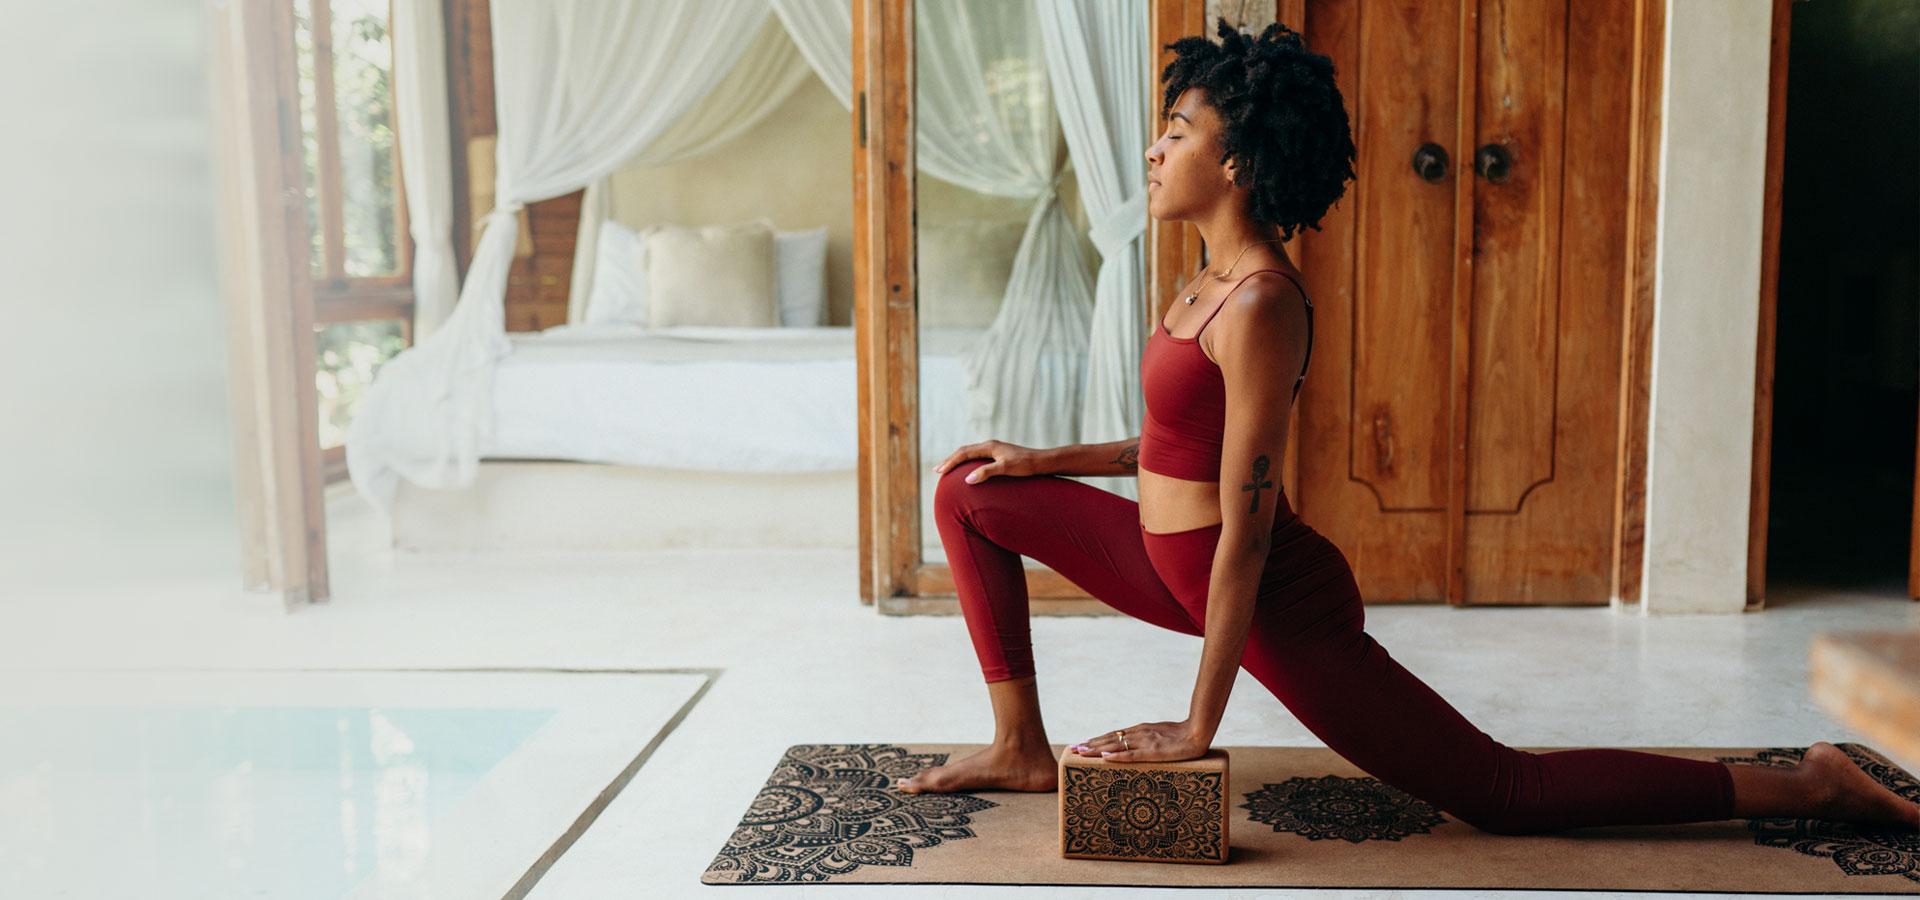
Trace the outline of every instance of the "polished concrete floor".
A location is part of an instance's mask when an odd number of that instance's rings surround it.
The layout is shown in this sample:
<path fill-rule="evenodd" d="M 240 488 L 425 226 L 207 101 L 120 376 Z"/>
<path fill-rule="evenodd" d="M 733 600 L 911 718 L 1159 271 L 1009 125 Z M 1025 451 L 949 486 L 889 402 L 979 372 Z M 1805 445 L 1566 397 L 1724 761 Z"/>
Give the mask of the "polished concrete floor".
<path fill-rule="evenodd" d="M 384 527 L 352 495 L 334 495 L 332 601 L 292 613 L 226 582 L 161 584 L 36 611 L 37 633 L 0 632 L 0 672 L 16 680 L 58 678 L 61 669 L 615 669 L 708 672 L 714 680 L 623 789 L 531 888 L 535 900 L 699 896 L 727 890 L 698 880 L 786 746 L 814 742 L 984 742 L 991 737 L 991 711 L 961 618 L 884 617 L 859 602 L 853 552 L 681 550 L 625 553 L 399 557 L 383 549 Z M 1774 584 L 1768 610 L 1744 615 L 1645 617 L 1595 609 L 1371 608 L 1368 629 L 1394 656 L 1500 741 L 1519 746 L 1763 746 L 1859 738 L 1810 702 L 1806 687 L 1808 638 L 1821 630 L 1920 627 L 1920 609 L 1892 583 L 1843 591 Z M 1042 618 L 1033 623 L 1039 679 L 1050 740 L 1069 743 L 1130 724 L 1184 716 L 1201 642 L 1126 618 Z M 1243 672 L 1215 741 L 1221 744 L 1312 745 L 1315 739 Z M 753 896 L 1117 897 L 1163 890 L 941 885 L 920 886 L 753 887 Z M 1324 895 L 1461 897 L 1463 892 L 1343 891 Z M 1304 891 L 1228 890 L 1230 898 L 1306 896 Z"/>

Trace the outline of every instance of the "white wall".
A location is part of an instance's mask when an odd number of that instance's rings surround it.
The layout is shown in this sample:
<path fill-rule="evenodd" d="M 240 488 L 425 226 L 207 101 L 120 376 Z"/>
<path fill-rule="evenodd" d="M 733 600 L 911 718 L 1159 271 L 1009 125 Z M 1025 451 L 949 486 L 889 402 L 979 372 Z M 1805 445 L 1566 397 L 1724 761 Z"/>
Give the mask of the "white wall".
<path fill-rule="evenodd" d="M 238 587 L 240 570 L 225 373 L 224 327 L 217 293 L 209 111 L 203 72 L 202 28 L 197 0 L 64 0 L 58 3 L 10 3 L 0 38 L 0 126 L 8 137 L 0 143 L 0 304 L 6 334 L 0 340 L 0 612 L 30 608 L 69 588 L 106 583 L 153 584 L 159 579 L 216 578 Z"/>
<path fill-rule="evenodd" d="M 1744 607 L 1752 458 L 1751 453 L 1768 89 L 1771 4 L 1757 0 L 1669 0 L 1667 20 L 1651 375 L 1652 379 L 1642 613 L 1740 612 Z"/>

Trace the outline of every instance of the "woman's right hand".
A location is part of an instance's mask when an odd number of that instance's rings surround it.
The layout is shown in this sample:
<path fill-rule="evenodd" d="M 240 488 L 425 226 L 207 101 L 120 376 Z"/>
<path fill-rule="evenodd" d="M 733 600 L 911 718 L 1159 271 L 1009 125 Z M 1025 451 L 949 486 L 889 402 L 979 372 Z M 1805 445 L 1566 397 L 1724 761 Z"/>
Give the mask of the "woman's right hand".
<path fill-rule="evenodd" d="M 1048 473 L 1044 470 L 1045 451 L 1025 447 L 997 440 L 991 440 L 964 446 L 956 450 L 933 468 L 936 473 L 944 473 L 955 465 L 974 458 L 989 458 L 993 460 L 968 474 L 967 483 L 978 483 L 993 475 L 1028 476 Z"/>

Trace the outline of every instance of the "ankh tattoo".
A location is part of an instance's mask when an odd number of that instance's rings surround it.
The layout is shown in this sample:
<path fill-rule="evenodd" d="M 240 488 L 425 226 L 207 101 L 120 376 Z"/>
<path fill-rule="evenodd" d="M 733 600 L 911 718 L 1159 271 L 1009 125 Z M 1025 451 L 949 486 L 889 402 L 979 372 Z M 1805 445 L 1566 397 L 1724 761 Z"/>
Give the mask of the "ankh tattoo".
<path fill-rule="evenodd" d="M 1273 483 L 1269 480 L 1264 480 L 1269 467 L 1269 459 L 1264 455 L 1260 455 L 1253 461 L 1253 474 L 1251 482 L 1242 487 L 1243 492 L 1252 492 L 1252 500 L 1250 513 L 1257 513 L 1260 496 L 1259 489 L 1272 487 Z"/>

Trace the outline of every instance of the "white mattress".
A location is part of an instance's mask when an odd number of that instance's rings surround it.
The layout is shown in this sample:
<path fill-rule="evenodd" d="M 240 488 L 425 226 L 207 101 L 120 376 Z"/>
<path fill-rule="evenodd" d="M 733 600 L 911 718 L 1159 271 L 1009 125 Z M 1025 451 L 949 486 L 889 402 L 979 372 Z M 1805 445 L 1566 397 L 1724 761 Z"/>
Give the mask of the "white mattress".
<path fill-rule="evenodd" d="M 573 460 L 716 471 L 801 472 L 849 470 L 857 466 L 858 422 L 854 329 L 850 326 L 752 328 L 595 326 L 566 325 L 536 333 L 509 335 L 514 348 L 495 368 L 493 438 L 484 458 Z M 979 328 L 925 329 L 921 332 L 921 457 L 927 467 L 960 445 L 980 440 L 967 425 L 967 388 L 959 357 L 985 333 Z"/>

